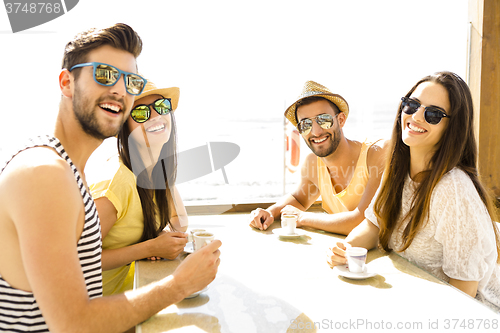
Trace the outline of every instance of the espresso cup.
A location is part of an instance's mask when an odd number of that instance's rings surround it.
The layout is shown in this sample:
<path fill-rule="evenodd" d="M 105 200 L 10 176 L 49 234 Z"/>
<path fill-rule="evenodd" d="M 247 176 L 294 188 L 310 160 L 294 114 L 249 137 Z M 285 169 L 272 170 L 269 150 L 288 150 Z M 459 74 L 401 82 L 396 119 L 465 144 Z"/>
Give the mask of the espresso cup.
<path fill-rule="evenodd" d="M 199 231 L 193 234 L 194 241 L 194 249 L 195 251 L 200 249 L 207 244 L 214 240 L 214 234 L 210 232 L 204 231 Z"/>
<path fill-rule="evenodd" d="M 367 255 L 367 249 L 360 247 L 349 247 L 351 248 L 347 248 L 345 252 L 348 264 L 348 268 L 350 272 L 355 273 L 360 273 L 364 272 L 366 259 Z"/>
<path fill-rule="evenodd" d="M 193 242 L 193 237 L 194 233 L 199 232 L 203 232 L 206 230 L 204 229 L 191 229 L 188 233 L 188 242 Z"/>
<path fill-rule="evenodd" d="M 292 235 L 296 233 L 296 227 L 297 215 L 288 214 L 281 216 L 281 223 L 282 227 L 285 231 L 287 234 Z"/>

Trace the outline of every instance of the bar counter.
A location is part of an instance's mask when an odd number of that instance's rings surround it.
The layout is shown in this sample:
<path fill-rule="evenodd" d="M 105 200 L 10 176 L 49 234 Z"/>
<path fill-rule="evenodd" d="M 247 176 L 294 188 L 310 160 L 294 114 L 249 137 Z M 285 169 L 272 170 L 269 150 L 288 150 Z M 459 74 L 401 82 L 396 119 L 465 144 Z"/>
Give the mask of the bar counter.
<path fill-rule="evenodd" d="M 366 332 L 387 330 L 425 332 L 430 331 L 499 332 L 500 314 L 494 312 L 481 303 L 409 262 L 395 253 L 386 254 L 376 249 L 369 251 L 367 261 L 368 269 L 378 274 L 368 279 L 356 280 L 341 277 L 326 264 L 326 249 L 345 236 L 309 229 L 297 229 L 305 234 L 296 239 L 282 239 L 271 231 L 281 227 L 278 220 L 265 232 L 248 227 L 248 214 L 228 214 L 224 215 L 190 216 L 190 228 L 202 228 L 215 234 L 216 238 L 221 240 L 221 261 L 217 277 L 209 286 L 207 290 L 195 298 L 187 299 L 166 308 L 136 327 L 136 332 L 242 332 L 304 332 L 353 331 Z M 136 261 L 135 289 L 171 274 L 187 254 L 183 253 L 175 261 Z"/>

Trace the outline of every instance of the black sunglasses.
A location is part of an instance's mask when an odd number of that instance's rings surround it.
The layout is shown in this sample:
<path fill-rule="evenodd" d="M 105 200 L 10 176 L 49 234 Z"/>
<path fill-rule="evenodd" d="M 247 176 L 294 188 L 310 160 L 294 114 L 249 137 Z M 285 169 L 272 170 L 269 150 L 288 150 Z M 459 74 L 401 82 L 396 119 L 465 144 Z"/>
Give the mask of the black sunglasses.
<path fill-rule="evenodd" d="M 147 121 L 151 116 L 151 112 L 150 107 L 151 107 L 160 115 L 165 115 L 169 114 L 172 110 L 171 100 L 168 98 L 161 98 L 148 105 L 144 104 L 140 104 L 136 106 L 132 109 L 131 114 L 132 119 L 138 123 L 143 123 Z"/>
<path fill-rule="evenodd" d="M 424 118 L 426 122 L 432 125 L 436 125 L 440 123 L 441 119 L 447 117 L 449 118 L 450 116 L 440 109 L 432 106 L 429 106 L 424 108 Z M 406 114 L 410 115 L 415 113 L 422 106 L 421 103 L 406 97 L 402 97 L 402 111 Z"/>
<path fill-rule="evenodd" d="M 333 116 L 329 114 L 321 114 L 314 117 L 302 119 L 298 124 L 297 126 L 299 133 L 305 135 L 309 134 L 312 128 L 313 124 L 313 119 L 317 122 L 320 127 L 324 129 L 329 129 L 332 125 L 334 116 Z M 338 114 L 334 115 L 337 116 Z"/>

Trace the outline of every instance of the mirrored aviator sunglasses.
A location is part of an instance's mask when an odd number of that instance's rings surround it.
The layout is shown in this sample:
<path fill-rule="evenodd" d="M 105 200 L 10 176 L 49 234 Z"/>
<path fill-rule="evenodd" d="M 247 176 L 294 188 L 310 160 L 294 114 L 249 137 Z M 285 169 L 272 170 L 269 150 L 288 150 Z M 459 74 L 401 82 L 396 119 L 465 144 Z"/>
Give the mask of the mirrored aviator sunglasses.
<path fill-rule="evenodd" d="M 104 63 L 96 62 L 86 63 L 78 64 L 70 68 L 70 72 L 77 68 L 92 66 L 93 68 L 93 75 L 95 82 L 101 85 L 106 86 L 112 86 L 116 84 L 119 80 L 122 74 L 124 75 L 124 82 L 126 90 L 129 94 L 136 96 L 141 94 L 147 82 L 147 80 L 137 74 L 123 71 L 113 66 Z"/>
<path fill-rule="evenodd" d="M 426 122 L 432 125 L 436 125 L 440 123 L 441 119 L 447 117 L 451 117 L 442 110 L 436 107 L 430 106 L 424 108 L 424 118 Z M 402 111 L 406 114 L 411 115 L 417 112 L 422 105 L 416 101 L 406 97 L 402 97 Z"/>
<path fill-rule="evenodd" d="M 151 113 L 151 107 L 160 115 L 165 115 L 169 114 L 172 110 L 171 100 L 168 98 L 161 98 L 148 105 L 144 104 L 140 104 L 134 107 L 131 112 L 131 116 L 134 121 L 138 123 L 143 123 L 150 119 Z"/>
<path fill-rule="evenodd" d="M 320 127 L 324 129 L 330 129 L 333 124 L 333 116 L 329 114 L 321 114 L 314 117 L 302 119 L 298 124 L 297 127 L 300 134 L 304 135 L 308 135 L 310 132 L 312 128 L 313 124 L 313 119 L 317 122 Z M 338 114 L 334 115 L 337 116 Z"/>

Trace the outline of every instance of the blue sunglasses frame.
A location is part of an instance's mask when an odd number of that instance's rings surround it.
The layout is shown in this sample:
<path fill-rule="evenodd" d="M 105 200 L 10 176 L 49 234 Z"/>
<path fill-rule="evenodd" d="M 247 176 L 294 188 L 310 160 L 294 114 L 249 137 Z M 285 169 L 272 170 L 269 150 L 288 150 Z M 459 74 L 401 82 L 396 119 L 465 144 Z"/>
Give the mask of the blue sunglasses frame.
<path fill-rule="evenodd" d="M 123 73 L 124 76 L 124 83 L 127 93 L 136 96 L 140 95 L 143 91 L 146 85 L 147 80 L 141 76 L 137 74 L 124 71 L 119 69 L 114 66 L 104 63 L 96 62 L 91 62 L 87 63 L 78 64 L 73 66 L 69 69 L 70 72 L 77 68 L 93 66 L 93 75 L 94 81 L 100 85 L 105 86 L 114 86 L 119 80 Z M 96 78 L 96 68 L 100 65 L 104 65 L 112 68 L 117 71 L 119 75 L 115 82 L 110 84 L 106 84 L 99 82 Z M 132 93 L 127 85 L 128 78 L 132 75 L 138 77 L 144 81 L 144 83 L 141 89 L 138 93 Z"/>

